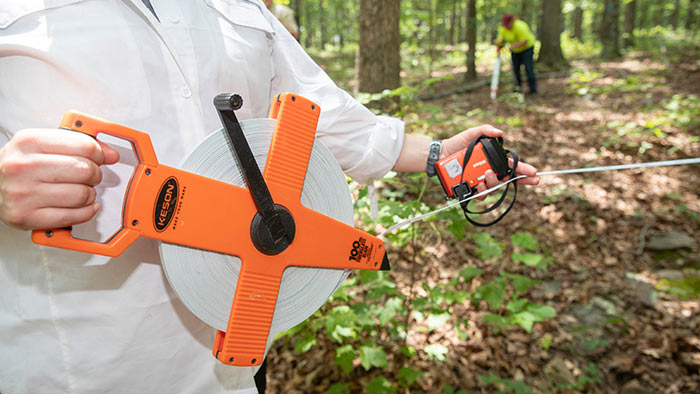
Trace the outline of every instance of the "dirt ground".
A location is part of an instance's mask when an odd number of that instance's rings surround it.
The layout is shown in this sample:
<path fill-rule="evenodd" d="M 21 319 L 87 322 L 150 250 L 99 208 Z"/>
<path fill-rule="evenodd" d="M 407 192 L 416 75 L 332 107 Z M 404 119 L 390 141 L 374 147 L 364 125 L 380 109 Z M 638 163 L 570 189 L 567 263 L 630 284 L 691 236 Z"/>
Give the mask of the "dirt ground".
<path fill-rule="evenodd" d="M 700 265 L 700 220 L 700 165 L 542 177 L 539 187 L 520 188 L 517 202 L 504 221 L 485 230 L 497 239 L 508 239 L 514 232 L 525 231 L 537 236 L 541 248 L 554 259 L 546 270 L 533 270 L 505 259 L 498 264 L 480 262 L 469 239 L 461 243 L 437 233 L 423 235 L 419 243 L 425 253 L 418 275 L 426 281 L 436 281 L 468 264 L 484 269 L 484 278 L 497 276 L 502 269 L 536 278 L 544 283 L 528 293 L 532 301 L 555 308 L 557 317 L 535 325 L 531 334 L 516 326 L 497 333 L 480 319 L 486 311 L 467 302 L 455 311 L 470 321 L 467 340 L 461 340 L 449 329 L 408 333 L 416 348 L 429 343 L 442 343 L 450 349 L 444 362 L 418 357 L 411 366 L 425 373 L 410 390 L 399 388 L 398 392 L 442 392 L 446 385 L 471 392 L 493 392 L 509 388 L 485 384 L 480 376 L 493 374 L 503 378 L 522 380 L 533 392 L 676 393 L 700 392 L 700 304 L 696 298 L 685 299 L 653 288 L 661 278 L 695 276 Z M 506 130 L 507 146 L 541 171 L 599 165 L 609 165 L 700 157 L 700 130 L 665 127 L 666 138 L 639 137 L 637 144 L 631 135 L 614 142 L 615 126 L 634 122 L 640 126 L 655 116 L 654 106 L 674 93 L 700 95 L 700 72 L 696 58 L 689 57 L 673 64 L 640 52 L 614 62 L 579 62 L 571 65 L 601 74 L 591 84 L 605 85 L 628 77 L 657 78 L 660 82 L 641 92 L 614 91 L 592 95 L 573 94 L 567 77 L 539 80 L 540 94 L 525 97 L 525 105 L 513 106 L 504 101 L 490 103 L 488 85 L 472 92 L 434 100 L 429 103 L 441 107 L 448 118 L 476 107 L 487 108 L 501 118 L 519 117 L 521 125 L 493 124 Z M 323 335 L 308 353 L 294 354 L 290 342 L 279 339 L 268 354 L 268 393 L 324 392 L 336 381 L 353 382 L 351 392 L 367 392 L 367 383 L 379 374 L 394 375 L 398 366 L 391 361 L 383 371 L 356 369 L 347 377 L 333 361 L 337 344 Z M 392 277 L 401 293 L 411 293 L 411 250 L 392 250 Z M 692 237 L 696 246 L 662 253 L 648 250 L 650 240 L 671 230 Z M 596 365 L 598 382 L 562 389 L 552 381 L 582 377 L 590 364 Z M 541 346 L 544 337 L 551 338 L 550 346 Z"/>

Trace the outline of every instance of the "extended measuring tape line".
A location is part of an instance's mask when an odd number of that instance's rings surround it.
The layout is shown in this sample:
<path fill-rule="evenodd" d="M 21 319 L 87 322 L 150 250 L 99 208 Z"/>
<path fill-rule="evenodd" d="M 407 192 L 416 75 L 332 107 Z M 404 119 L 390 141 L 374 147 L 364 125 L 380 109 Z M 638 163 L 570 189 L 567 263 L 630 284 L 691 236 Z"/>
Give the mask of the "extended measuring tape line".
<path fill-rule="evenodd" d="M 700 158 L 691 158 L 689 159 L 684 159 L 652 162 L 622 165 L 592 167 L 538 172 L 535 176 L 543 176 L 563 174 L 584 173 L 590 172 L 613 171 L 651 167 L 673 166 L 695 164 L 700 164 Z M 512 182 L 528 177 L 527 175 L 519 175 L 508 180 L 496 186 L 470 196 L 462 200 L 450 203 L 445 206 L 427 213 L 416 216 L 402 221 L 390 227 L 379 235 L 382 239 L 385 235 L 407 226 L 415 222 L 426 219 L 448 209 L 461 206 L 461 204 L 470 200 L 484 196 L 505 186 Z"/>

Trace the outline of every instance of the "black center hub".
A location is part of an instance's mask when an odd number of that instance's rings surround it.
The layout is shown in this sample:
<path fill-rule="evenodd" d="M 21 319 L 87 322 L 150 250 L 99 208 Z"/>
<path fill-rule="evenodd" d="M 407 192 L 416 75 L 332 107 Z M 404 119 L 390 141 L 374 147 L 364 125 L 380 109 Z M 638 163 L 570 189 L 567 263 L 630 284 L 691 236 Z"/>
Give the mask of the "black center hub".
<path fill-rule="evenodd" d="M 261 253 L 268 255 L 275 255 L 284 251 L 293 241 L 295 234 L 295 223 L 292 216 L 288 210 L 282 206 L 275 204 L 274 209 L 274 214 L 278 216 L 279 222 L 284 227 L 284 232 L 276 238 L 269 226 L 263 218 L 260 212 L 256 213 L 252 221 L 250 230 L 252 242 Z"/>

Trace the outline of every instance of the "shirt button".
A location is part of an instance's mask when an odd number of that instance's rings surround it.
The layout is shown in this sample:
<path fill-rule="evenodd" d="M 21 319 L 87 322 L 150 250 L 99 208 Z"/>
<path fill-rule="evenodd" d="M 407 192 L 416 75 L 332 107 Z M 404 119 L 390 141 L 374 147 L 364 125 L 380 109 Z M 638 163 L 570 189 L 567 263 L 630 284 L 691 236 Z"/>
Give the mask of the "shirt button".
<path fill-rule="evenodd" d="M 182 93 L 183 97 L 188 98 L 192 95 L 191 90 L 187 87 L 186 86 L 182 88 Z"/>
<path fill-rule="evenodd" d="M 170 16 L 169 19 L 170 22 L 174 24 L 176 24 L 180 22 L 180 17 L 176 16 Z"/>

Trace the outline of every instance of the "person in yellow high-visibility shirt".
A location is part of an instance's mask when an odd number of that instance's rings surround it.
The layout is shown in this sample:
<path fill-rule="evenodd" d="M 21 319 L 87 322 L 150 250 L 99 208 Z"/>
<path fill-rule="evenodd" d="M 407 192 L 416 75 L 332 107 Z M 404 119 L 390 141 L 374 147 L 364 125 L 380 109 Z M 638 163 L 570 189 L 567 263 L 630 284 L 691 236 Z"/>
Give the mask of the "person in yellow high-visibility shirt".
<path fill-rule="evenodd" d="M 494 43 L 501 49 L 506 43 L 510 44 L 512 63 L 516 86 L 514 90 L 520 92 L 521 90 L 521 76 L 520 69 L 523 64 L 525 66 L 529 88 L 529 93 L 533 94 L 538 92 L 533 59 L 535 38 L 528 25 L 513 14 L 505 14 L 502 18 L 497 37 Z"/>

